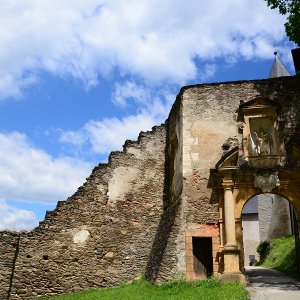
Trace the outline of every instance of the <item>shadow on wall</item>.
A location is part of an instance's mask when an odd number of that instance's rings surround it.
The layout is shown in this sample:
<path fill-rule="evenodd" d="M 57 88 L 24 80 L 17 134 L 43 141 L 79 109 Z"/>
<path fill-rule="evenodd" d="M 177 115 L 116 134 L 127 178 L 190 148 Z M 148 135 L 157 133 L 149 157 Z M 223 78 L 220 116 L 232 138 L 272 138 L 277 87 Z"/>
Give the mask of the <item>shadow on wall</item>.
<path fill-rule="evenodd" d="M 148 261 L 146 268 L 145 276 L 148 281 L 153 282 L 157 279 L 160 267 L 162 263 L 165 253 L 166 249 L 173 227 L 181 202 L 182 201 L 178 201 L 163 212 L 154 240 Z"/>
<path fill-rule="evenodd" d="M 219 203 L 220 195 L 220 194 L 222 191 L 219 187 L 219 181 L 216 170 L 214 169 L 210 169 L 209 180 L 208 178 L 207 187 L 209 189 L 211 189 L 210 199 L 209 202 L 210 204 L 214 204 Z"/>
<path fill-rule="evenodd" d="M 174 270 L 175 257 L 176 255 L 174 251 L 176 248 L 176 233 L 174 229 L 174 225 L 181 203 L 181 189 L 176 186 L 175 179 L 175 170 L 181 167 L 176 165 L 176 154 L 179 150 L 179 145 L 178 138 L 176 134 L 176 118 L 180 108 L 180 102 L 178 98 L 173 107 L 168 120 L 167 121 L 167 132 L 165 154 L 165 166 L 164 187 L 163 210 L 150 253 L 147 263 L 145 273 L 146 279 L 151 282 L 155 282 L 158 277 L 162 277 L 165 279 L 172 279 L 172 269 Z M 163 271 L 159 275 L 160 268 L 163 263 L 164 265 Z M 166 251 L 168 244 L 170 253 L 166 253 Z"/>

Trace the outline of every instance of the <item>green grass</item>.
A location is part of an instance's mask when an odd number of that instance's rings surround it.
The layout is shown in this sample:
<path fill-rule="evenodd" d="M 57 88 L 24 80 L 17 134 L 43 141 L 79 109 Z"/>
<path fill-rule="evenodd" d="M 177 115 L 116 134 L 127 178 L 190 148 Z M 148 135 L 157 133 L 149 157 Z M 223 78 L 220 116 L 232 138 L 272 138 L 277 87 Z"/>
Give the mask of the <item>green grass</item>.
<path fill-rule="evenodd" d="M 60 296 L 48 298 L 46 299 L 57 300 L 94 300 L 98 299 L 105 300 L 171 300 L 191 300 L 195 299 L 199 300 L 203 299 L 208 300 L 244 300 L 249 299 L 248 294 L 245 289 L 244 286 L 236 284 L 226 284 L 220 283 L 216 278 L 212 278 L 204 281 L 198 281 L 193 283 L 187 282 L 183 280 L 179 280 L 159 285 L 153 285 L 144 280 L 137 280 L 130 284 L 124 284 L 115 288 L 107 288 L 97 289 Z"/>
<path fill-rule="evenodd" d="M 295 240 L 295 236 L 287 236 L 289 237 L 284 237 L 272 240 L 270 247 L 270 251 L 266 258 L 256 264 L 262 266 L 274 269 L 287 274 L 296 278 L 297 274 L 296 263 Z"/>

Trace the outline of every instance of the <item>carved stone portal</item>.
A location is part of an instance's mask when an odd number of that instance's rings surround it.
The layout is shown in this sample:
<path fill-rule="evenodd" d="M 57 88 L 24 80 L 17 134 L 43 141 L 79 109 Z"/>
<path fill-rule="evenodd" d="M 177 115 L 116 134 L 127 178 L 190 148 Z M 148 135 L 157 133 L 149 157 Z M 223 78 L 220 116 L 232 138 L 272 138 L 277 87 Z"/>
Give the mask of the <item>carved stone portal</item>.
<path fill-rule="evenodd" d="M 280 186 L 280 182 L 278 176 L 278 172 L 274 172 L 272 173 L 254 174 L 255 178 L 254 182 L 254 186 L 257 187 L 261 189 L 263 193 L 270 193 L 276 187 Z"/>

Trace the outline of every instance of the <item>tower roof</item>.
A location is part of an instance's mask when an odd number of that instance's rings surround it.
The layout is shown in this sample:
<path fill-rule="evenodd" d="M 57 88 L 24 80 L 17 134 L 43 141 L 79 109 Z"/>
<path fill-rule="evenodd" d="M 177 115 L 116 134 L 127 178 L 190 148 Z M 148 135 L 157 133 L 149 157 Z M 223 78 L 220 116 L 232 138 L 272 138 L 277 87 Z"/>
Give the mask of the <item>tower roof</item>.
<path fill-rule="evenodd" d="M 272 78 L 286 76 L 292 76 L 283 64 L 281 60 L 277 57 L 277 52 L 274 52 L 275 57 L 274 60 L 270 73 L 268 78 Z"/>

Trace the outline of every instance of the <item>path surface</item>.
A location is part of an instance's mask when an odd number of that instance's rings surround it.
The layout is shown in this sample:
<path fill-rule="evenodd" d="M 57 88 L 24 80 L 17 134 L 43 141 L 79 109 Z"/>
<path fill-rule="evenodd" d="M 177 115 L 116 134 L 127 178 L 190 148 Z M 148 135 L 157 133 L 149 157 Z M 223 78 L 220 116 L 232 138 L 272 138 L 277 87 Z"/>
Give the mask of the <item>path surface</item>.
<path fill-rule="evenodd" d="M 290 277 L 279 272 L 274 270 L 261 267 L 245 267 L 248 277 L 249 275 L 250 283 L 247 289 L 250 293 L 251 297 L 251 300 L 290 300 L 300 300 L 300 282 Z"/>

